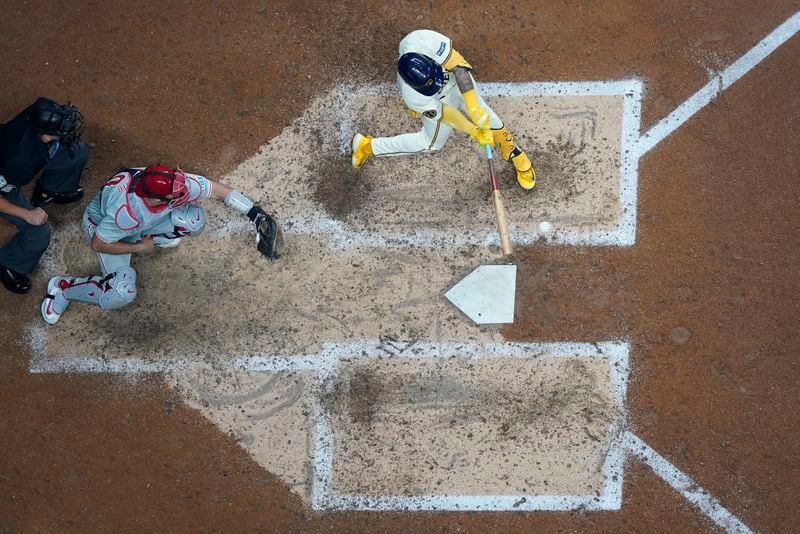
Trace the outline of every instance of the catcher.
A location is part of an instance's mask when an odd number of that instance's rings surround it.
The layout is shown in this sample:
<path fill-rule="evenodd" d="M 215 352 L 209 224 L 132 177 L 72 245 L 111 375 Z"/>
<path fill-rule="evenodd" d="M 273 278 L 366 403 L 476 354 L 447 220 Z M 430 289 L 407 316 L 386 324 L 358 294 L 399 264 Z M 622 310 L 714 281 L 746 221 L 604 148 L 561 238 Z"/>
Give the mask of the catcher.
<path fill-rule="evenodd" d="M 273 218 L 239 191 L 204 177 L 159 165 L 121 170 L 108 181 L 86 208 L 82 222 L 83 233 L 97 256 L 102 275 L 84 277 L 56 276 L 49 280 L 46 296 L 41 305 L 41 313 L 46 323 L 55 324 L 73 301 L 95 304 L 106 310 L 116 309 L 131 303 L 137 296 L 136 273 L 131 266 L 131 254 L 152 252 L 158 247 L 176 247 L 183 237 L 199 235 L 206 225 L 206 210 L 195 202 L 203 198 L 215 197 L 234 210 L 248 217 L 256 226 L 258 250 L 265 256 L 273 260 L 279 257 L 282 244 L 281 230 Z"/>
<path fill-rule="evenodd" d="M 398 85 L 405 103 L 413 115 L 422 120 L 422 131 L 381 138 L 356 133 L 352 140 L 352 165 L 359 169 L 370 156 L 392 156 L 437 151 L 442 148 L 453 129 L 469 134 L 482 145 L 499 145 L 502 157 L 514 165 L 518 183 L 523 189 L 530 190 L 535 186 L 535 172 L 528 157 L 497 115 L 480 96 L 471 73 L 472 67 L 453 47 L 450 38 L 430 30 L 415 30 L 402 39 L 399 46 Z"/>

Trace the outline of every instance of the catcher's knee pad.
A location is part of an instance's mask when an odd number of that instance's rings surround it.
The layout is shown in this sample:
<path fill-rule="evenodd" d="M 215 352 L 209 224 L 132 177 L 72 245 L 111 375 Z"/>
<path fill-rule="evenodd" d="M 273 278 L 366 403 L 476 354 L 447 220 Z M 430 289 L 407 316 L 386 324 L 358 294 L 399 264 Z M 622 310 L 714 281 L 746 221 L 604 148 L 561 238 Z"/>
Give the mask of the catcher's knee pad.
<path fill-rule="evenodd" d="M 136 273 L 134 269 L 130 267 L 122 267 L 110 275 L 104 282 L 103 292 L 98 303 L 101 308 L 105 310 L 117 309 L 125 306 L 131 303 L 137 297 L 136 278 Z"/>
<path fill-rule="evenodd" d="M 509 159 L 517 147 L 514 137 L 505 126 L 497 130 L 493 129 L 492 132 L 495 143 L 500 147 L 501 155 L 504 160 L 509 161 Z"/>
<path fill-rule="evenodd" d="M 201 206 L 193 204 L 186 204 L 173 209 L 171 216 L 171 220 L 174 226 L 174 237 L 193 236 L 199 235 L 204 229 L 207 219 L 207 214 L 205 209 Z"/>

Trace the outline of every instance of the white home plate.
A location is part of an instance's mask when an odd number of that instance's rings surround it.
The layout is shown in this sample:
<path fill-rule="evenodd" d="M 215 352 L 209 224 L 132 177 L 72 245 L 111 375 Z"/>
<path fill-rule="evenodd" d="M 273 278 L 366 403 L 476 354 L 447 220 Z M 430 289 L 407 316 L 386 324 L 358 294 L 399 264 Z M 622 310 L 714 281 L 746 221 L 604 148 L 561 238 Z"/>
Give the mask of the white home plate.
<path fill-rule="evenodd" d="M 445 297 L 459 309 L 477 324 L 490 324 L 513 323 L 514 315 L 516 271 L 516 265 L 482 265 L 474 270 L 446 293 Z"/>

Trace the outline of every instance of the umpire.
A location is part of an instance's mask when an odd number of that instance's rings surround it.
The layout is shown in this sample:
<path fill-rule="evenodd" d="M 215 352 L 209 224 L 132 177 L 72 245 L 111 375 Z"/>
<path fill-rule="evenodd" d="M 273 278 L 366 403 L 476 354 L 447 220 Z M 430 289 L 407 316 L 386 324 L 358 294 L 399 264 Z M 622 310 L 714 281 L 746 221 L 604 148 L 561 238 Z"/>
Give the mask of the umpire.
<path fill-rule="evenodd" d="M 80 138 L 84 125 L 83 115 L 72 104 L 62 105 L 41 96 L 31 105 L 10 121 L 0 125 L 0 216 L 13 224 L 18 230 L 14 237 L 0 248 L 0 280 L 9 291 L 20 294 L 28 292 L 32 286 L 28 277 L 49 245 L 50 229 L 43 206 L 49 203 L 63 204 L 81 200 L 84 191 L 79 185 L 81 174 L 89 154 L 88 146 Z M 30 202 L 22 194 L 21 189 L 39 176 Z"/>

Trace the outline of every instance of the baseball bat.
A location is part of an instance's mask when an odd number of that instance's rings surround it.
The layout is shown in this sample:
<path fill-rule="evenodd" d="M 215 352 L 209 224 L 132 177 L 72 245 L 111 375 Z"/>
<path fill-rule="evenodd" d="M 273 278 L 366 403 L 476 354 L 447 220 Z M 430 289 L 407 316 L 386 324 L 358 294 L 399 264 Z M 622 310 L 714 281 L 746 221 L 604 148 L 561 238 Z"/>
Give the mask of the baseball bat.
<path fill-rule="evenodd" d="M 493 165 L 493 151 L 491 145 L 484 145 L 490 172 L 490 181 L 492 189 L 492 201 L 496 217 L 496 221 L 500 240 L 501 250 L 504 255 L 511 255 L 513 251 L 510 238 L 510 234 L 506 217 L 506 214 L 502 200 L 498 182 Z"/>

